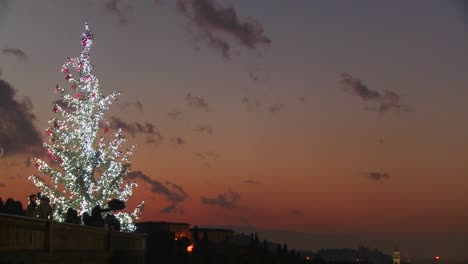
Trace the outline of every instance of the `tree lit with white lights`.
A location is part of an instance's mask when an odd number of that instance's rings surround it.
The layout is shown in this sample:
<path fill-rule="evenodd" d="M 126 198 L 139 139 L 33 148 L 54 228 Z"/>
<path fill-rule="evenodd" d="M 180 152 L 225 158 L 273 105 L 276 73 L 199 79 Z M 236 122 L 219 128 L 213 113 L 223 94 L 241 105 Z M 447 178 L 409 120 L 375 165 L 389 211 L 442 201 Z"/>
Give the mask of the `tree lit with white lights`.
<path fill-rule="evenodd" d="M 97 76 L 93 72 L 93 66 L 90 61 L 90 50 L 93 43 L 93 37 L 86 22 L 85 30 L 81 38 L 82 51 L 79 57 L 67 59 L 61 70 L 69 84 L 69 89 L 56 85 L 55 92 L 61 97 L 51 110 L 57 115 L 49 121 L 50 126 L 44 131 L 50 139 L 44 145 L 50 160 L 50 164 L 39 158 L 35 158 L 35 165 L 42 175 L 30 175 L 30 179 L 41 190 L 43 195 L 48 196 L 54 205 L 54 220 L 64 221 L 64 215 L 68 208 L 76 209 L 79 214 L 90 212 L 93 207 L 98 205 L 103 207 L 112 199 L 118 199 L 125 202 L 131 197 L 133 188 L 138 185 L 134 182 L 126 181 L 124 176 L 128 173 L 131 163 L 129 157 L 133 153 L 134 145 L 121 151 L 126 140 L 119 129 L 113 135 L 105 136 L 109 133 L 108 122 L 104 118 L 104 113 L 121 93 L 114 92 L 106 96 L 102 94 Z M 141 212 L 144 202 L 142 201 L 132 213 L 120 212 L 114 214 L 120 221 L 122 230 L 131 231 L 135 230 L 134 222 Z"/>

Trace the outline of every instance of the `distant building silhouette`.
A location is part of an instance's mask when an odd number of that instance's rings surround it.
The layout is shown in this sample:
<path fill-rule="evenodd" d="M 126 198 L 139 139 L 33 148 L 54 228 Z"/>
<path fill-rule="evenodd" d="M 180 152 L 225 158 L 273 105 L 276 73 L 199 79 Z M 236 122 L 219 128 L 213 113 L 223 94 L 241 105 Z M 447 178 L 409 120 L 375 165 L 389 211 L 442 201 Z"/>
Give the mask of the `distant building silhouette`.
<path fill-rule="evenodd" d="M 186 223 L 182 223 L 168 222 L 160 221 L 162 222 L 141 222 L 137 224 L 139 231 L 147 233 L 174 233 L 174 238 L 178 239 L 185 238 L 191 238 L 192 236 L 190 228 L 190 224 Z"/>
<path fill-rule="evenodd" d="M 233 230 L 225 229 L 203 228 L 197 228 L 198 236 L 199 236 L 199 240 L 206 240 L 212 243 L 219 243 L 231 240 L 232 239 L 234 235 L 234 231 Z M 191 228 L 193 229 L 190 229 L 191 233 L 189 239 L 193 241 L 194 234 L 195 228 Z"/>
<path fill-rule="evenodd" d="M 400 258 L 400 254 L 399 250 L 397 246 L 396 245 L 393 251 L 393 264 L 401 264 Z"/>

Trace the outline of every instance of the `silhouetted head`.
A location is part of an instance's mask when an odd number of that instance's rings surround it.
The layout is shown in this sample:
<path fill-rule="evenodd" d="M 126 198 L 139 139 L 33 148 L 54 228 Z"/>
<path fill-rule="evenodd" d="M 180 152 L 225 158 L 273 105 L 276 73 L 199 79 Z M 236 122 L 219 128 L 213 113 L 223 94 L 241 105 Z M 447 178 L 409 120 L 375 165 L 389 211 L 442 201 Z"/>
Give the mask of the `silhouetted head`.
<path fill-rule="evenodd" d="M 42 196 L 40 200 L 41 202 L 41 204 L 46 204 L 46 205 L 50 204 L 50 199 L 46 196 Z"/>
<path fill-rule="evenodd" d="M 91 216 L 100 216 L 101 210 L 100 206 L 98 205 L 97 205 L 94 207 L 93 208 L 91 212 Z"/>
<path fill-rule="evenodd" d="M 34 201 L 35 202 L 37 198 L 36 194 L 31 194 L 29 197 L 29 201 Z"/>

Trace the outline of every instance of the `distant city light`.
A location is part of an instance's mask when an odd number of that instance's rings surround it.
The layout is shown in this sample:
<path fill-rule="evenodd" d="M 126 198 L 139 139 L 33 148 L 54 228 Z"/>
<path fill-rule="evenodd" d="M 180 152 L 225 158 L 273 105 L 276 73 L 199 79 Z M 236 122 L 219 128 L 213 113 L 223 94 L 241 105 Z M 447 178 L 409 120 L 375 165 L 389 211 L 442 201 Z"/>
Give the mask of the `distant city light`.
<path fill-rule="evenodd" d="M 310 257 L 308 256 L 307 255 L 306 260 L 310 260 Z"/>
<path fill-rule="evenodd" d="M 440 260 L 440 257 L 438 256 L 435 257 L 436 260 Z"/>

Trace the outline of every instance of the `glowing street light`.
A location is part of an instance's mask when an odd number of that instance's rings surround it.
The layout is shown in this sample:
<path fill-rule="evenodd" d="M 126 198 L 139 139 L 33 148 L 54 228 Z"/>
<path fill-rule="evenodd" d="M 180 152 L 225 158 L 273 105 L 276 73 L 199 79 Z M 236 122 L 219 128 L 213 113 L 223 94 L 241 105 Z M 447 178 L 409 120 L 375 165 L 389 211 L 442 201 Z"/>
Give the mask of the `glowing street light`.
<path fill-rule="evenodd" d="M 192 253 L 194 246 L 193 242 L 192 244 L 187 247 L 187 251 L 188 253 Z"/>

